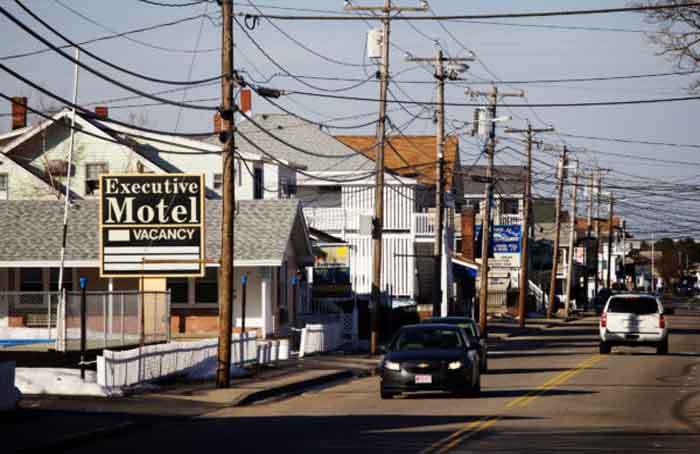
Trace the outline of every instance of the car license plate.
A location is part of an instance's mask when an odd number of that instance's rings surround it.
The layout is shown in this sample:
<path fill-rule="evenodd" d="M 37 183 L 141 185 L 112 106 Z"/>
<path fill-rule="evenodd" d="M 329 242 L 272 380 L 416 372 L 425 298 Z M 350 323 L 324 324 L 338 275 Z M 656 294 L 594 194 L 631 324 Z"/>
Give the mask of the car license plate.
<path fill-rule="evenodd" d="M 628 334 L 624 337 L 626 337 L 626 339 L 630 339 L 631 340 L 640 338 L 638 334 Z"/>
<path fill-rule="evenodd" d="M 415 383 L 418 384 L 431 384 L 432 382 L 432 376 L 430 375 L 416 375 L 415 378 Z"/>

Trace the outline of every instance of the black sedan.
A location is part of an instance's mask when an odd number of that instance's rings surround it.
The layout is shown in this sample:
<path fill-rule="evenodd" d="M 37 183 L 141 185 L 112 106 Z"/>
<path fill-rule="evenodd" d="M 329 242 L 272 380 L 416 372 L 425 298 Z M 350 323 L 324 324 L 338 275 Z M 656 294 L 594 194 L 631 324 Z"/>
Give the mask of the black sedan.
<path fill-rule="evenodd" d="M 480 361 L 480 373 L 486 373 L 488 369 L 488 362 L 487 358 L 488 352 L 488 345 L 485 337 L 482 337 L 478 323 L 473 319 L 469 317 L 453 316 L 449 316 L 447 317 L 433 317 L 425 319 L 422 323 L 438 323 L 456 325 L 464 329 L 471 343 L 475 344 L 478 350 Z"/>
<path fill-rule="evenodd" d="M 461 394 L 469 393 L 476 395 L 480 390 L 480 378 L 478 349 L 465 334 L 463 329 L 455 325 L 441 324 L 423 324 L 403 326 L 395 335 L 380 365 L 381 382 L 380 393 L 382 399 L 389 399 L 402 392 L 423 391 L 449 391 Z"/>

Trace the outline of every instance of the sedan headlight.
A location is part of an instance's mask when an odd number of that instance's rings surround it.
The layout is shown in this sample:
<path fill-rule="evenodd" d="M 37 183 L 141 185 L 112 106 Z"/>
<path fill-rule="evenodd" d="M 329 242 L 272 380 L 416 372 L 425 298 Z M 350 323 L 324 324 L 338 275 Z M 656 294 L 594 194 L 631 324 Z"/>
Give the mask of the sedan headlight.
<path fill-rule="evenodd" d="M 384 367 L 389 370 L 398 371 L 400 371 L 401 368 L 399 363 L 394 362 L 390 361 L 385 361 L 384 363 Z"/>
<path fill-rule="evenodd" d="M 448 368 L 450 370 L 455 370 L 460 369 L 463 365 L 461 361 L 454 361 L 449 363 Z"/>

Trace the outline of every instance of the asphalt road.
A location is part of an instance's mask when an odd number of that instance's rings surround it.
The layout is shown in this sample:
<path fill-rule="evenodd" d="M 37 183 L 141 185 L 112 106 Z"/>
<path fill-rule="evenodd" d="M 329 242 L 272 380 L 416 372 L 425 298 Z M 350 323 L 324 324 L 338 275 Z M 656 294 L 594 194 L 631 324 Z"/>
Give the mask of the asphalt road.
<path fill-rule="evenodd" d="M 700 306 L 694 311 L 678 306 L 676 314 L 668 320 L 672 330 L 669 356 L 657 356 L 652 348 L 616 348 L 611 355 L 598 355 L 597 350 L 597 318 L 588 318 L 561 328 L 551 328 L 536 337 L 511 339 L 493 347 L 489 361 L 490 373 L 482 378 L 482 395 L 477 398 L 460 398 L 434 393 L 411 395 L 387 401 L 379 400 L 377 377 L 359 379 L 285 400 L 240 408 L 225 408 L 207 412 L 195 419 L 182 419 L 172 415 L 149 419 L 146 425 L 72 447 L 65 452 L 91 453 L 166 452 L 202 452 L 221 449 L 239 452 L 457 452 L 525 452 L 570 453 L 575 452 L 700 453 Z"/>

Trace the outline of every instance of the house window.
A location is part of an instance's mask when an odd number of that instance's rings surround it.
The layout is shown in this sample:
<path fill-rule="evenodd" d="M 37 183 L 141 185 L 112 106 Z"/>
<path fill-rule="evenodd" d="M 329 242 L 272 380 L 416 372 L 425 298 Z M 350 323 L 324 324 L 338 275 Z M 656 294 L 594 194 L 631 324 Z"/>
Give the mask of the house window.
<path fill-rule="evenodd" d="M 291 183 L 287 177 L 281 177 L 280 180 L 281 194 L 286 198 L 291 198 L 297 192 L 295 184 Z"/>
<path fill-rule="evenodd" d="M 218 268 L 208 267 L 206 270 L 205 276 L 196 279 L 195 284 L 195 304 L 218 304 Z"/>
<path fill-rule="evenodd" d="M 43 283 L 43 274 L 41 268 L 20 268 L 20 291 L 25 292 L 44 292 Z"/>
<path fill-rule="evenodd" d="M 6 174 L 0 174 L 0 200 L 8 200 L 9 198 L 9 188 L 8 175 Z"/>
<path fill-rule="evenodd" d="M 215 173 L 214 175 L 213 184 L 214 189 L 220 191 L 223 189 L 223 174 L 219 173 Z"/>
<path fill-rule="evenodd" d="M 514 215 L 519 214 L 519 199 L 502 199 L 503 214 L 507 214 Z"/>
<path fill-rule="evenodd" d="M 171 293 L 171 304 L 189 304 L 188 290 L 189 290 L 187 278 L 167 278 L 166 283 L 167 288 Z"/>
<path fill-rule="evenodd" d="M 254 168 L 253 195 L 253 199 L 263 199 L 264 182 L 263 177 L 263 169 L 259 167 Z"/>
<path fill-rule="evenodd" d="M 97 195 L 99 187 L 99 175 L 103 173 L 108 173 L 108 167 L 106 163 L 90 163 L 86 164 L 85 183 L 85 195 Z"/>
<path fill-rule="evenodd" d="M 59 268 L 51 268 L 50 271 L 49 290 L 53 292 L 59 291 L 58 290 Z M 73 289 L 72 276 L 72 269 L 68 268 L 64 268 L 63 281 L 62 288 L 70 291 Z"/>

